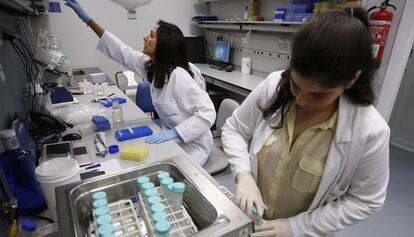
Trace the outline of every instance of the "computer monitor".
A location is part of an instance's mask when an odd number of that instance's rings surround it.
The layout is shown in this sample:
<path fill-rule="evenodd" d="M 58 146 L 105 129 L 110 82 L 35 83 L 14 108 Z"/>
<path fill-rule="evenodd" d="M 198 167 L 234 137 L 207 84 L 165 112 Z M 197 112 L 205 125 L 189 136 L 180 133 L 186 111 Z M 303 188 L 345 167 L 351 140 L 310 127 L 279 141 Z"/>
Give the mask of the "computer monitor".
<path fill-rule="evenodd" d="M 226 41 L 217 41 L 215 45 L 214 52 L 214 60 L 227 63 L 229 62 L 230 48 L 230 42 Z"/>

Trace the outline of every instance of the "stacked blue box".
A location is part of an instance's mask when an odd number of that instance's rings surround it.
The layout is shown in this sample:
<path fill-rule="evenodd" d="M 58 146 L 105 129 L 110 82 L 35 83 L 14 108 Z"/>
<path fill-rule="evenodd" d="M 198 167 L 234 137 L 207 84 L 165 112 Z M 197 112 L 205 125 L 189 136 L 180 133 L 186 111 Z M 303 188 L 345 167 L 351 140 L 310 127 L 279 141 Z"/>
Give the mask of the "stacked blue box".
<path fill-rule="evenodd" d="M 111 128 L 109 120 L 107 119 L 103 116 L 93 116 L 92 118 L 92 122 L 94 123 L 96 127 L 95 131 L 100 132 L 98 131 L 103 131 L 110 130 Z"/>
<path fill-rule="evenodd" d="M 115 131 L 115 136 L 118 141 L 122 141 L 137 138 L 152 135 L 153 133 L 153 131 L 147 126 L 138 126 L 140 127 L 136 127 L 129 129 L 124 129 Z"/>

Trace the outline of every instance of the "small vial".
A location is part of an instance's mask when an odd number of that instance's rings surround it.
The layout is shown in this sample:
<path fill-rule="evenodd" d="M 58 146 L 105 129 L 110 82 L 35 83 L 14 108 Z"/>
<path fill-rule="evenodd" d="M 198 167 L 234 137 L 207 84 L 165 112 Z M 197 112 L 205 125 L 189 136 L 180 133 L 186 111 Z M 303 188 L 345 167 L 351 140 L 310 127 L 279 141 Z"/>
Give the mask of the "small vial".
<path fill-rule="evenodd" d="M 94 210 L 95 217 L 98 218 L 100 216 L 105 215 L 109 215 L 110 211 L 108 207 L 106 206 L 102 207 L 101 207 Z"/>
<path fill-rule="evenodd" d="M 168 172 L 164 172 L 164 171 L 160 173 L 157 175 L 157 176 L 160 183 L 161 183 L 162 180 L 166 178 L 170 178 L 170 174 Z"/>
<path fill-rule="evenodd" d="M 157 212 L 153 213 L 152 218 L 153 223 L 155 224 L 161 221 L 168 220 L 168 216 L 165 211 L 159 211 L 161 212 Z"/>
<path fill-rule="evenodd" d="M 92 195 L 92 199 L 93 201 L 101 199 L 103 199 L 107 200 L 107 197 L 106 192 L 101 191 L 99 192 L 94 192 Z"/>
<path fill-rule="evenodd" d="M 123 118 L 123 114 L 121 106 L 119 104 L 119 100 L 117 99 L 113 99 L 112 102 L 112 114 L 113 122 L 118 123 L 118 122 L 122 122 Z"/>
<path fill-rule="evenodd" d="M 169 189 L 170 193 L 170 200 L 171 207 L 174 212 L 181 210 L 181 208 L 183 200 L 183 196 L 185 189 L 185 184 L 181 182 L 176 182 L 168 186 L 171 187 L 171 189 Z"/>
<path fill-rule="evenodd" d="M 169 234 L 171 226 L 170 222 L 166 220 L 162 221 L 159 221 L 159 222 L 155 224 L 155 229 L 157 236 L 164 237 L 169 236 Z"/>
<path fill-rule="evenodd" d="M 99 216 L 96 220 L 96 224 L 97 222 L 98 227 L 102 226 L 106 224 L 112 224 L 112 217 L 109 215 L 101 215 L 103 216 Z"/>
<path fill-rule="evenodd" d="M 141 186 L 145 183 L 150 182 L 150 181 L 149 177 L 145 176 L 141 176 L 143 177 L 139 177 L 137 180 L 138 185 L 141 189 L 143 187 Z"/>
<path fill-rule="evenodd" d="M 100 199 L 93 201 L 93 207 L 95 210 L 101 207 L 104 207 L 108 205 L 106 204 L 108 204 L 106 199 Z"/>
<path fill-rule="evenodd" d="M 161 188 L 164 194 L 167 195 L 169 194 L 167 194 L 168 190 L 168 185 L 174 183 L 174 180 L 171 178 L 165 178 L 160 181 Z"/>

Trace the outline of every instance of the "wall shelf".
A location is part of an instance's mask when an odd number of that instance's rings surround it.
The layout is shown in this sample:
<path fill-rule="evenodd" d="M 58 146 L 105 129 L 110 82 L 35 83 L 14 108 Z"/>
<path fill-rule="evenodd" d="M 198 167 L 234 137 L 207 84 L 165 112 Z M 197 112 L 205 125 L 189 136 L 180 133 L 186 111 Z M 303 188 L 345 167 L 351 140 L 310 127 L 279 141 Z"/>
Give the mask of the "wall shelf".
<path fill-rule="evenodd" d="M 222 29 L 235 30 L 245 30 L 260 31 L 273 32 L 292 33 L 296 33 L 301 28 L 304 23 L 302 22 L 285 22 L 263 21 L 203 21 L 198 23 L 200 28 Z"/>
<path fill-rule="evenodd" d="M 35 16 L 39 16 L 40 15 L 38 11 L 35 9 L 31 7 L 31 3 L 29 1 L 19 0 L 0 0 L 0 6 L 4 7 L 4 8 L 9 10 L 12 12 L 23 15 Z"/>

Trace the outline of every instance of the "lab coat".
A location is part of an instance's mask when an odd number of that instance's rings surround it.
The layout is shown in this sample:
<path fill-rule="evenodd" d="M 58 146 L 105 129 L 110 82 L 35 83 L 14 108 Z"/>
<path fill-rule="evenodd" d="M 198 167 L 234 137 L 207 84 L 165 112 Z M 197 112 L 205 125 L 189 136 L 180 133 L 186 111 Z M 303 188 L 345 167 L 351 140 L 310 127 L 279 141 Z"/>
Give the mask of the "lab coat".
<path fill-rule="evenodd" d="M 336 132 L 332 140 L 320 186 L 313 201 L 308 210 L 290 218 L 289 222 L 294 236 L 329 236 L 342 229 L 365 219 L 383 207 L 389 178 L 389 145 L 390 131 L 387 124 L 373 106 L 362 106 L 354 104 L 345 96 L 340 96 Z M 224 150 L 228 156 L 232 171 L 234 175 L 242 171 L 251 171 L 257 179 L 257 160 L 256 156 L 273 130 L 269 125 L 276 126 L 281 120 L 281 110 L 277 111 L 266 121 L 258 105 L 264 105 L 272 96 L 281 78 L 281 71 L 271 73 L 265 81 L 261 82 L 227 121 L 222 130 L 222 138 Z"/>
<path fill-rule="evenodd" d="M 200 88 L 198 84 L 187 71 L 180 67 L 178 67 L 172 71 L 167 84 L 161 89 L 151 86 L 151 95 L 154 106 L 162 121 L 166 128 L 170 129 L 175 128 L 181 139 L 177 139 L 178 144 L 184 149 L 195 162 L 203 166 L 207 160 L 211 152 L 213 144 L 213 140 L 210 128 L 214 123 L 216 115 L 213 103 L 206 92 Z M 144 64 L 151 59 L 146 55 L 129 47 L 119 39 L 107 31 L 105 31 L 98 44 L 97 49 L 110 58 L 137 74 L 142 78 L 147 79 L 147 71 Z"/>

